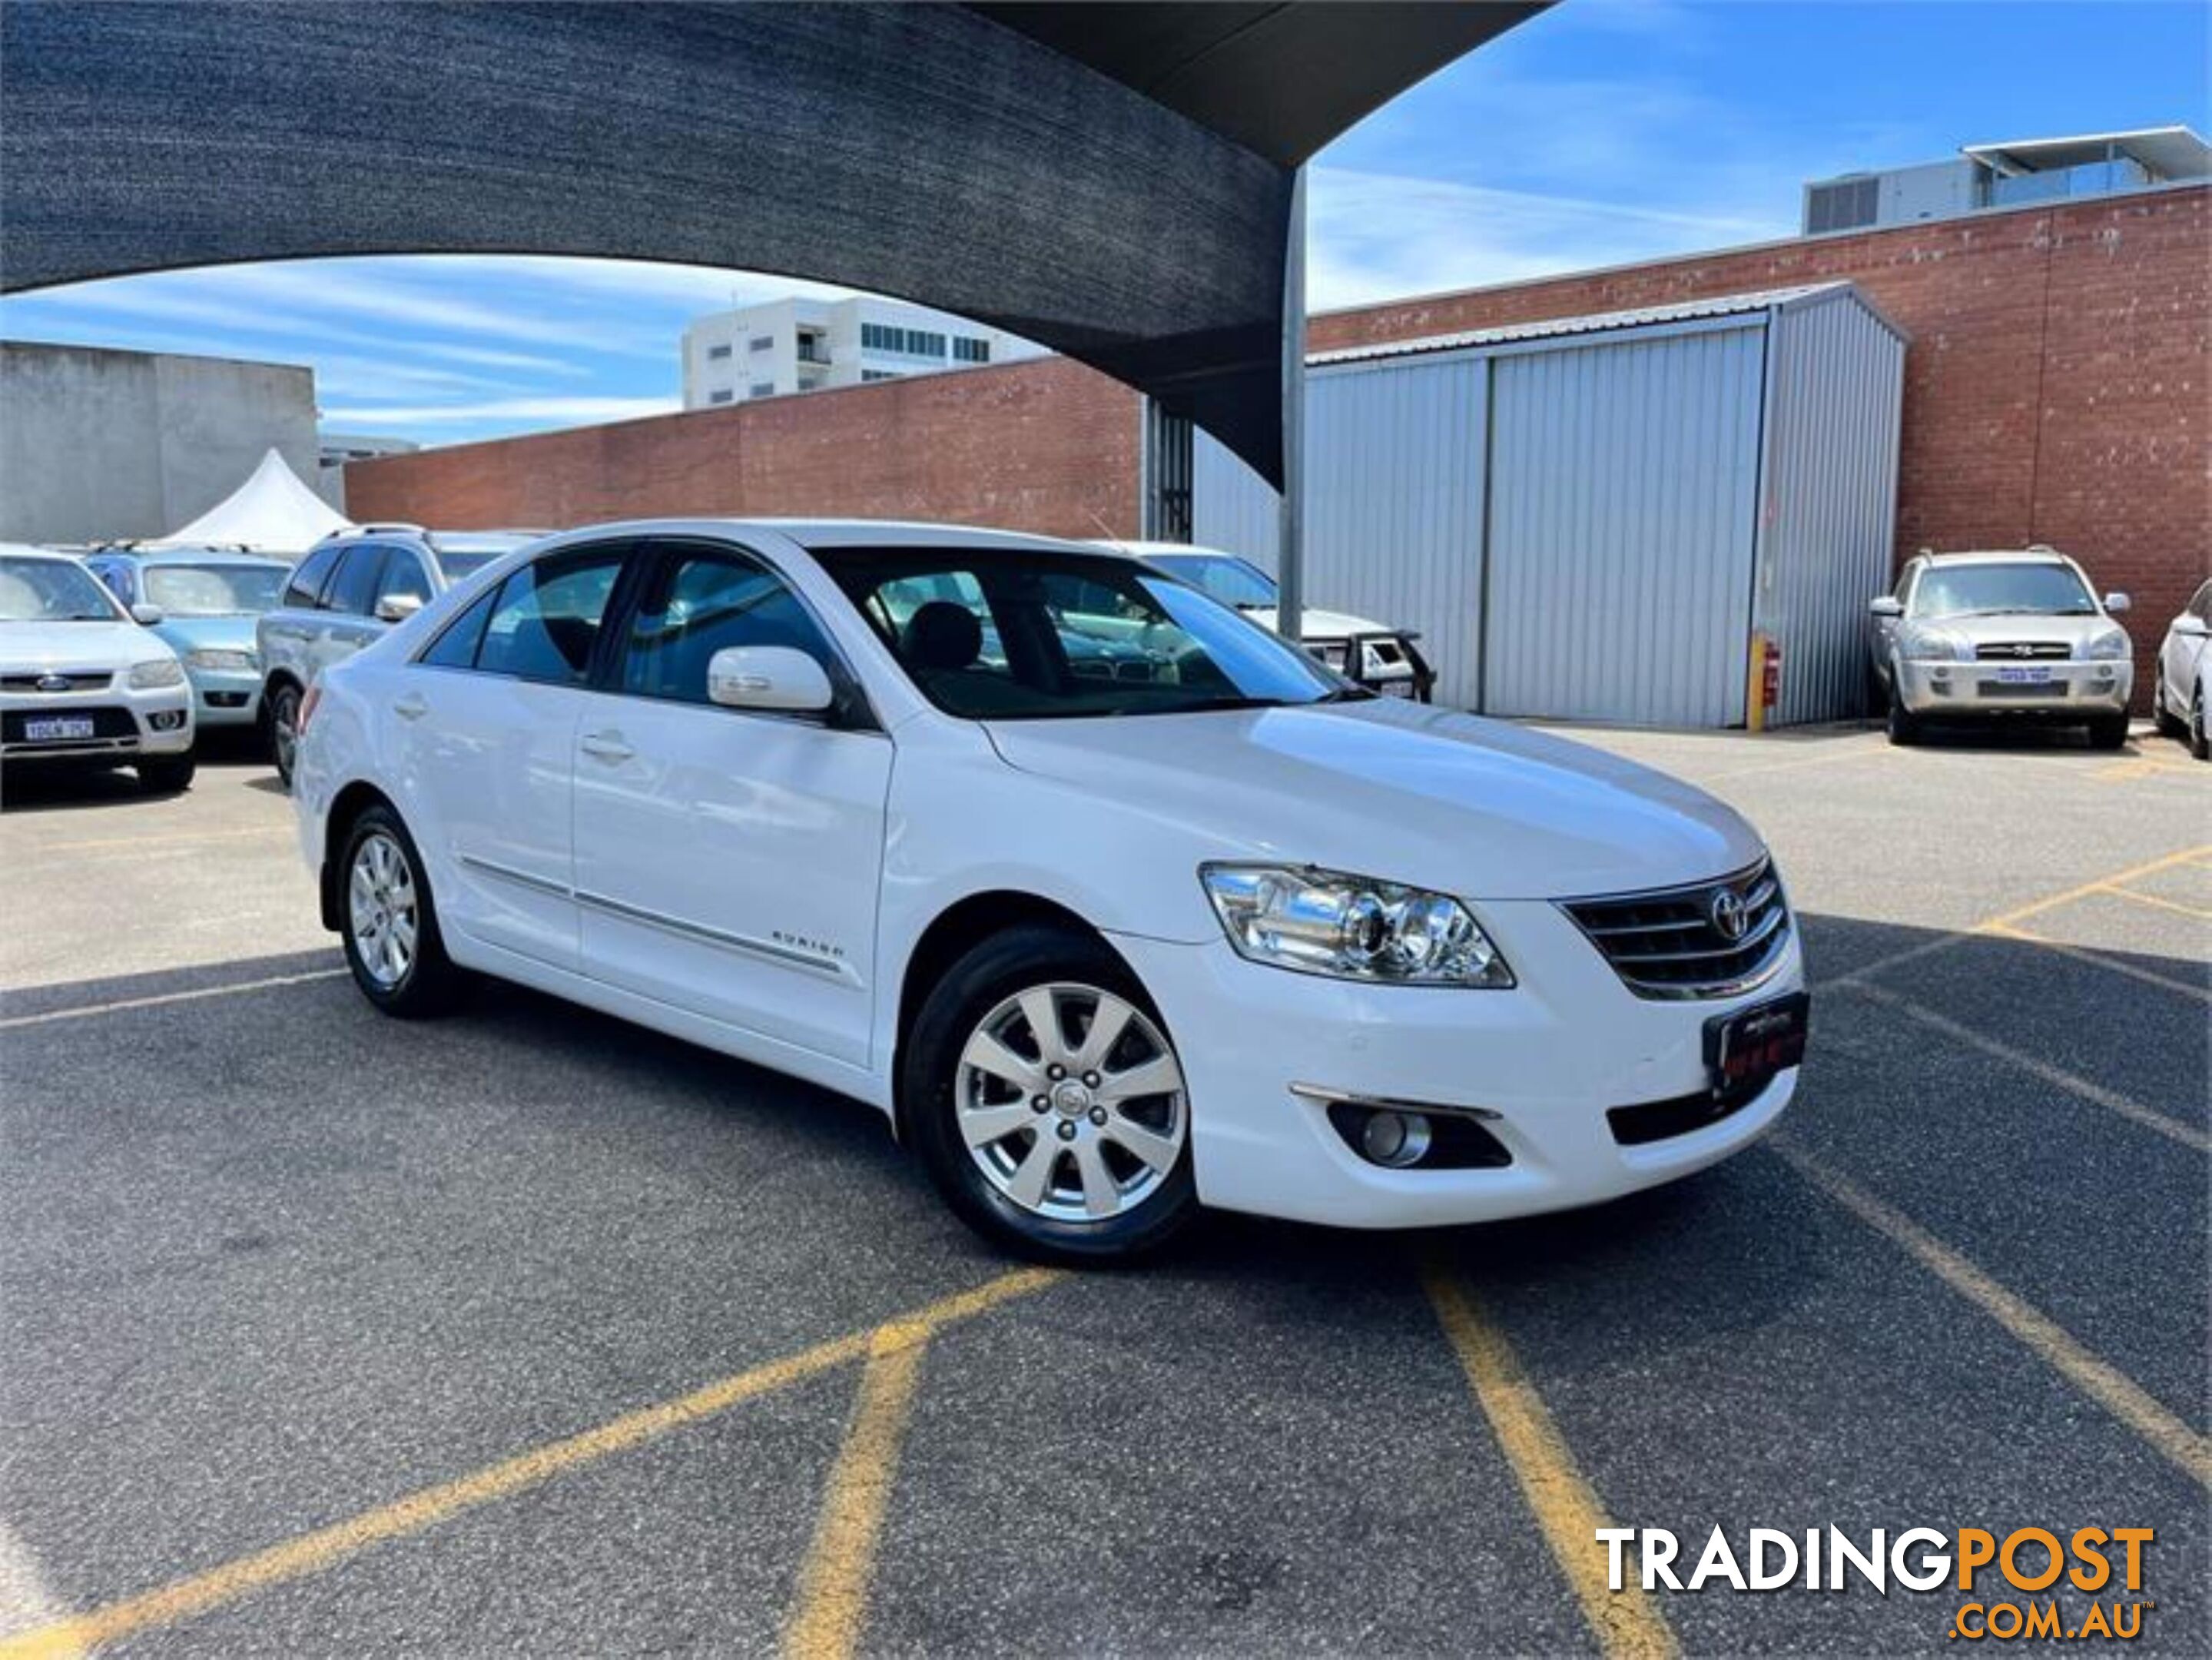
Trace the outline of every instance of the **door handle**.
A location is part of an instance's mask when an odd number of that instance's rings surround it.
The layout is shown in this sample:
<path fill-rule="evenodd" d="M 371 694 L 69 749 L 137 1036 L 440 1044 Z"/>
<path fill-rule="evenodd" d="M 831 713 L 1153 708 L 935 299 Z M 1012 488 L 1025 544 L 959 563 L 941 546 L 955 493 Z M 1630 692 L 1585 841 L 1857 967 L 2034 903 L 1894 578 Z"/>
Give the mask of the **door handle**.
<path fill-rule="evenodd" d="M 411 721 L 419 718 L 428 712 L 429 705 L 419 694 L 408 693 L 392 704 L 393 712 L 402 718 Z"/>
<path fill-rule="evenodd" d="M 635 750 L 624 741 L 618 732 L 608 731 L 586 735 L 580 741 L 580 746 L 585 752 L 598 759 L 617 764 L 635 756 Z"/>

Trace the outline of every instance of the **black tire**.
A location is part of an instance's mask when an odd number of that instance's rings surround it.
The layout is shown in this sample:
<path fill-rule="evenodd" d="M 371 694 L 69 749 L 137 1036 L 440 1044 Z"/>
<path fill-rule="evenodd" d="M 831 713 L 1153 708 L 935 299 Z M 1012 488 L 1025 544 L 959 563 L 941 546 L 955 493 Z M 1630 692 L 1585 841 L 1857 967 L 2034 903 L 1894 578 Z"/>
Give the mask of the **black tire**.
<path fill-rule="evenodd" d="M 1158 1251 L 1193 1219 L 1198 1210 L 1188 1130 L 1190 1110 L 1186 1090 L 1166 1103 L 1168 1123 L 1179 1125 L 1181 1145 L 1170 1170 L 1146 1177 L 1132 1160 L 1130 1180 L 1151 1184 L 1125 1211 L 1097 1219 L 1065 1220 L 1024 1206 L 994 1184 L 963 1139 L 958 1120 L 963 1050 L 989 1016 L 1017 994 L 1053 985 L 1069 994 L 1072 1005 L 1091 988 L 1125 1000 L 1143 1020 L 1131 1022 L 1133 1043 L 1145 1043 L 1144 1022 L 1173 1059 L 1172 1042 L 1153 1003 L 1121 959 L 1100 940 L 1073 927 L 1024 923 L 981 942 L 952 965 L 925 1000 L 905 1045 L 899 1077 L 902 1116 L 908 1137 L 934 1184 L 955 1213 L 992 1243 L 1024 1256 L 1071 1266 L 1094 1266 L 1130 1261 Z M 1113 1135 L 1096 1116 L 1074 1116 L 1063 1127 L 1060 1110 L 1040 1109 L 1028 1153 L 1053 1148 L 1045 1134 L 1089 1135 L 1097 1124 L 1101 1142 Z M 1064 1161 L 1054 1153 L 1048 1168 L 1079 1183 L 1083 1174 L 1072 1144 Z M 1020 1128 L 996 1146 L 1011 1159 Z M 1103 1161 L 1109 1152 L 1101 1146 L 1091 1155 Z M 1143 1110 L 1155 1110 L 1163 1102 L 1144 1102 Z"/>
<path fill-rule="evenodd" d="M 2116 751 L 2124 747 L 2129 737 L 2130 723 L 2127 714 L 2094 720 L 2088 725 L 2088 740 L 2092 748 L 2105 751 Z"/>
<path fill-rule="evenodd" d="M 184 792 L 191 787 L 196 773 L 196 757 L 188 751 L 183 755 L 143 757 L 134 764 L 142 788 L 150 794 L 173 794 Z"/>
<path fill-rule="evenodd" d="M 466 987 L 466 976 L 444 952 L 430 888 L 421 856 L 397 812 L 378 804 L 364 810 L 349 830 L 337 869 L 339 925 L 347 961 L 359 989 L 382 1012 L 400 1018 L 429 1018 L 455 1007 Z M 385 919 L 364 940 L 362 919 L 356 905 L 355 870 L 373 842 L 403 861 L 412 907 L 412 934 L 403 966 L 384 948 L 386 937 L 398 937 L 399 905 L 392 902 L 389 890 L 370 915 Z"/>
<path fill-rule="evenodd" d="M 1883 672 L 1877 667 L 1869 663 L 1866 678 L 1867 708 L 1870 716 L 1882 717 L 1887 715 L 1890 704 L 1889 691 Z"/>
<path fill-rule="evenodd" d="M 1887 714 L 1887 733 L 1888 741 L 1892 745 L 1906 746 L 1919 743 L 1922 734 L 1921 722 L 1905 709 L 1901 701 L 1893 696 L 1889 701 Z"/>
<path fill-rule="evenodd" d="M 300 689 L 289 680 L 279 682 L 271 689 L 264 701 L 266 732 L 270 756 L 279 779 L 289 791 L 291 785 L 296 751 L 298 714 L 301 699 Z"/>
<path fill-rule="evenodd" d="M 2204 685 L 2200 682 L 2194 690 L 2188 727 L 2188 739 L 2191 755 L 2198 761 L 2212 760 L 2212 731 L 2208 731 L 2208 715 Z"/>

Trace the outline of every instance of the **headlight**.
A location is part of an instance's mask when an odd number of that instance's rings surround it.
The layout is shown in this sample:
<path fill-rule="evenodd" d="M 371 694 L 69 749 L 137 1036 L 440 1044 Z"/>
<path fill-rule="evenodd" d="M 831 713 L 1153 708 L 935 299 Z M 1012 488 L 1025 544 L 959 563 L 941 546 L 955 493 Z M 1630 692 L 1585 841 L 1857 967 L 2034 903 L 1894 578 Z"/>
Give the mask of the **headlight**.
<path fill-rule="evenodd" d="M 1275 866 L 1206 865 L 1199 874 L 1232 947 L 1247 959 L 1307 974 L 1378 982 L 1499 988 L 1512 987 L 1515 979 L 1501 955 L 1462 903 L 1451 896 L 1335 872 Z"/>
<path fill-rule="evenodd" d="M 2130 639 L 2124 630 L 2114 629 L 2093 638 L 2084 649 L 2083 654 L 2087 660 L 2106 660 L 2125 659 L 2130 655 Z"/>
<path fill-rule="evenodd" d="M 1900 642 L 1906 660 L 1926 661 L 1975 661 L 1974 647 L 1962 635 L 1936 629 L 1918 629 L 1907 633 Z"/>
<path fill-rule="evenodd" d="M 134 690 L 150 690 L 181 684 L 185 678 L 183 666 L 173 657 L 140 662 L 129 671 L 128 685 Z"/>
<path fill-rule="evenodd" d="M 229 649 L 200 648 L 189 651 L 184 659 L 187 667 L 213 672 L 254 672 L 258 668 L 258 661 L 252 652 Z"/>

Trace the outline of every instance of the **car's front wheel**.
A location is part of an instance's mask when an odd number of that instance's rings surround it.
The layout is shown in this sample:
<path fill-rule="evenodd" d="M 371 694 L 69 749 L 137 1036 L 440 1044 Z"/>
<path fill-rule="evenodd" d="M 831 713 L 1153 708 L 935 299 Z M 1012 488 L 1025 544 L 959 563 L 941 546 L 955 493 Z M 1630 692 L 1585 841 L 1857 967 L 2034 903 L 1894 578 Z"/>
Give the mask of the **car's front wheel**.
<path fill-rule="evenodd" d="M 288 681 L 280 683 L 270 693 L 266 702 L 270 753 L 279 778 L 289 789 L 291 784 L 296 756 L 301 695 L 299 688 Z"/>
<path fill-rule="evenodd" d="M 988 1238 L 1027 1255 L 1073 1264 L 1127 1259 L 1159 1249 L 1198 1209 L 1188 1148 L 1189 1102 L 1181 1064 L 1157 1010 L 1122 962 L 1102 942 L 1072 928 L 1024 924 L 978 944 L 946 972 L 918 1014 L 901 1073 L 908 1130 L 929 1174 L 955 1212 Z"/>
<path fill-rule="evenodd" d="M 1886 724 L 1888 742 L 1893 745 L 1910 745 L 1919 742 L 1922 729 L 1919 721 L 1906 709 L 1901 698 L 1897 696 L 1893 687 L 1887 703 Z"/>
<path fill-rule="evenodd" d="M 141 786 L 150 794 L 178 794 L 191 787 L 196 775 L 196 759 L 190 752 L 182 755 L 141 758 L 135 766 Z"/>
<path fill-rule="evenodd" d="M 400 1018 L 418 1018 L 442 1012 L 454 1003 L 462 986 L 462 975 L 443 948 L 429 885 L 417 849 L 397 814 L 381 805 L 368 808 L 355 821 L 346 838 L 343 858 L 342 936 L 348 963 L 359 988 L 381 1012 Z"/>
<path fill-rule="evenodd" d="M 2198 761 L 2212 760 L 2212 733 L 2208 731 L 2205 688 L 2200 680 L 2193 693 L 2188 729 L 2189 745 L 2191 756 Z"/>
<path fill-rule="evenodd" d="M 2100 750 L 2118 750 L 2125 745 L 2130 731 L 2130 720 L 2126 714 L 2092 721 L 2088 727 L 2088 738 L 2091 747 Z"/>
<path fill-rule="evenodd" d="M 2187 734 L 2188 726 L 2182 717 L 2167 706 L 2161 676 L 2153 683 L 2153 715 L 2155 729 L 2160 736 L 2171 739 L 2180 739 Z"/>

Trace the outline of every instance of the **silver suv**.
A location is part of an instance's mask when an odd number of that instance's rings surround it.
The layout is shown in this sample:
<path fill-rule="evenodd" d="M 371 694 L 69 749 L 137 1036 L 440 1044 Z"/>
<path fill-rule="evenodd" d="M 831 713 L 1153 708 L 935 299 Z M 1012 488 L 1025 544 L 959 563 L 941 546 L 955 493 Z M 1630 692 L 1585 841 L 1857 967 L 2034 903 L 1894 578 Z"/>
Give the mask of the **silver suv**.
<path fill-rule="evenodd" d="M 2024 550 L 1922 554 L 1905 565 L 1893 594 L 1873 599 L 1873 677 L 1887 703 L 1889 739 L 1900 745 L 1915 742 L 1926 721 L 2031 721 L 2086 725 L 2094 747 L 2117 750 L 2127 739 L 2133 674 L 2130 636 L 2111 618 L 2129 608 L 2128 595 L 2114 593 L 2100 599 L 2078 564 L 2052 549 L 2039 546 Z"/>
<path fill-rule="evenodd" d="M 288 785 L 292 778 L 300 702 L 319 672 L 350 655 L 472 572 L 534 538 L 530 532 L 439 532 L 404 524 L 369 524 L 337 532 L 316 544 L 295 569 L 277 607 L 259 617 L 255 637 L 264 678 L 261 706 L 277 772 Z"/>

